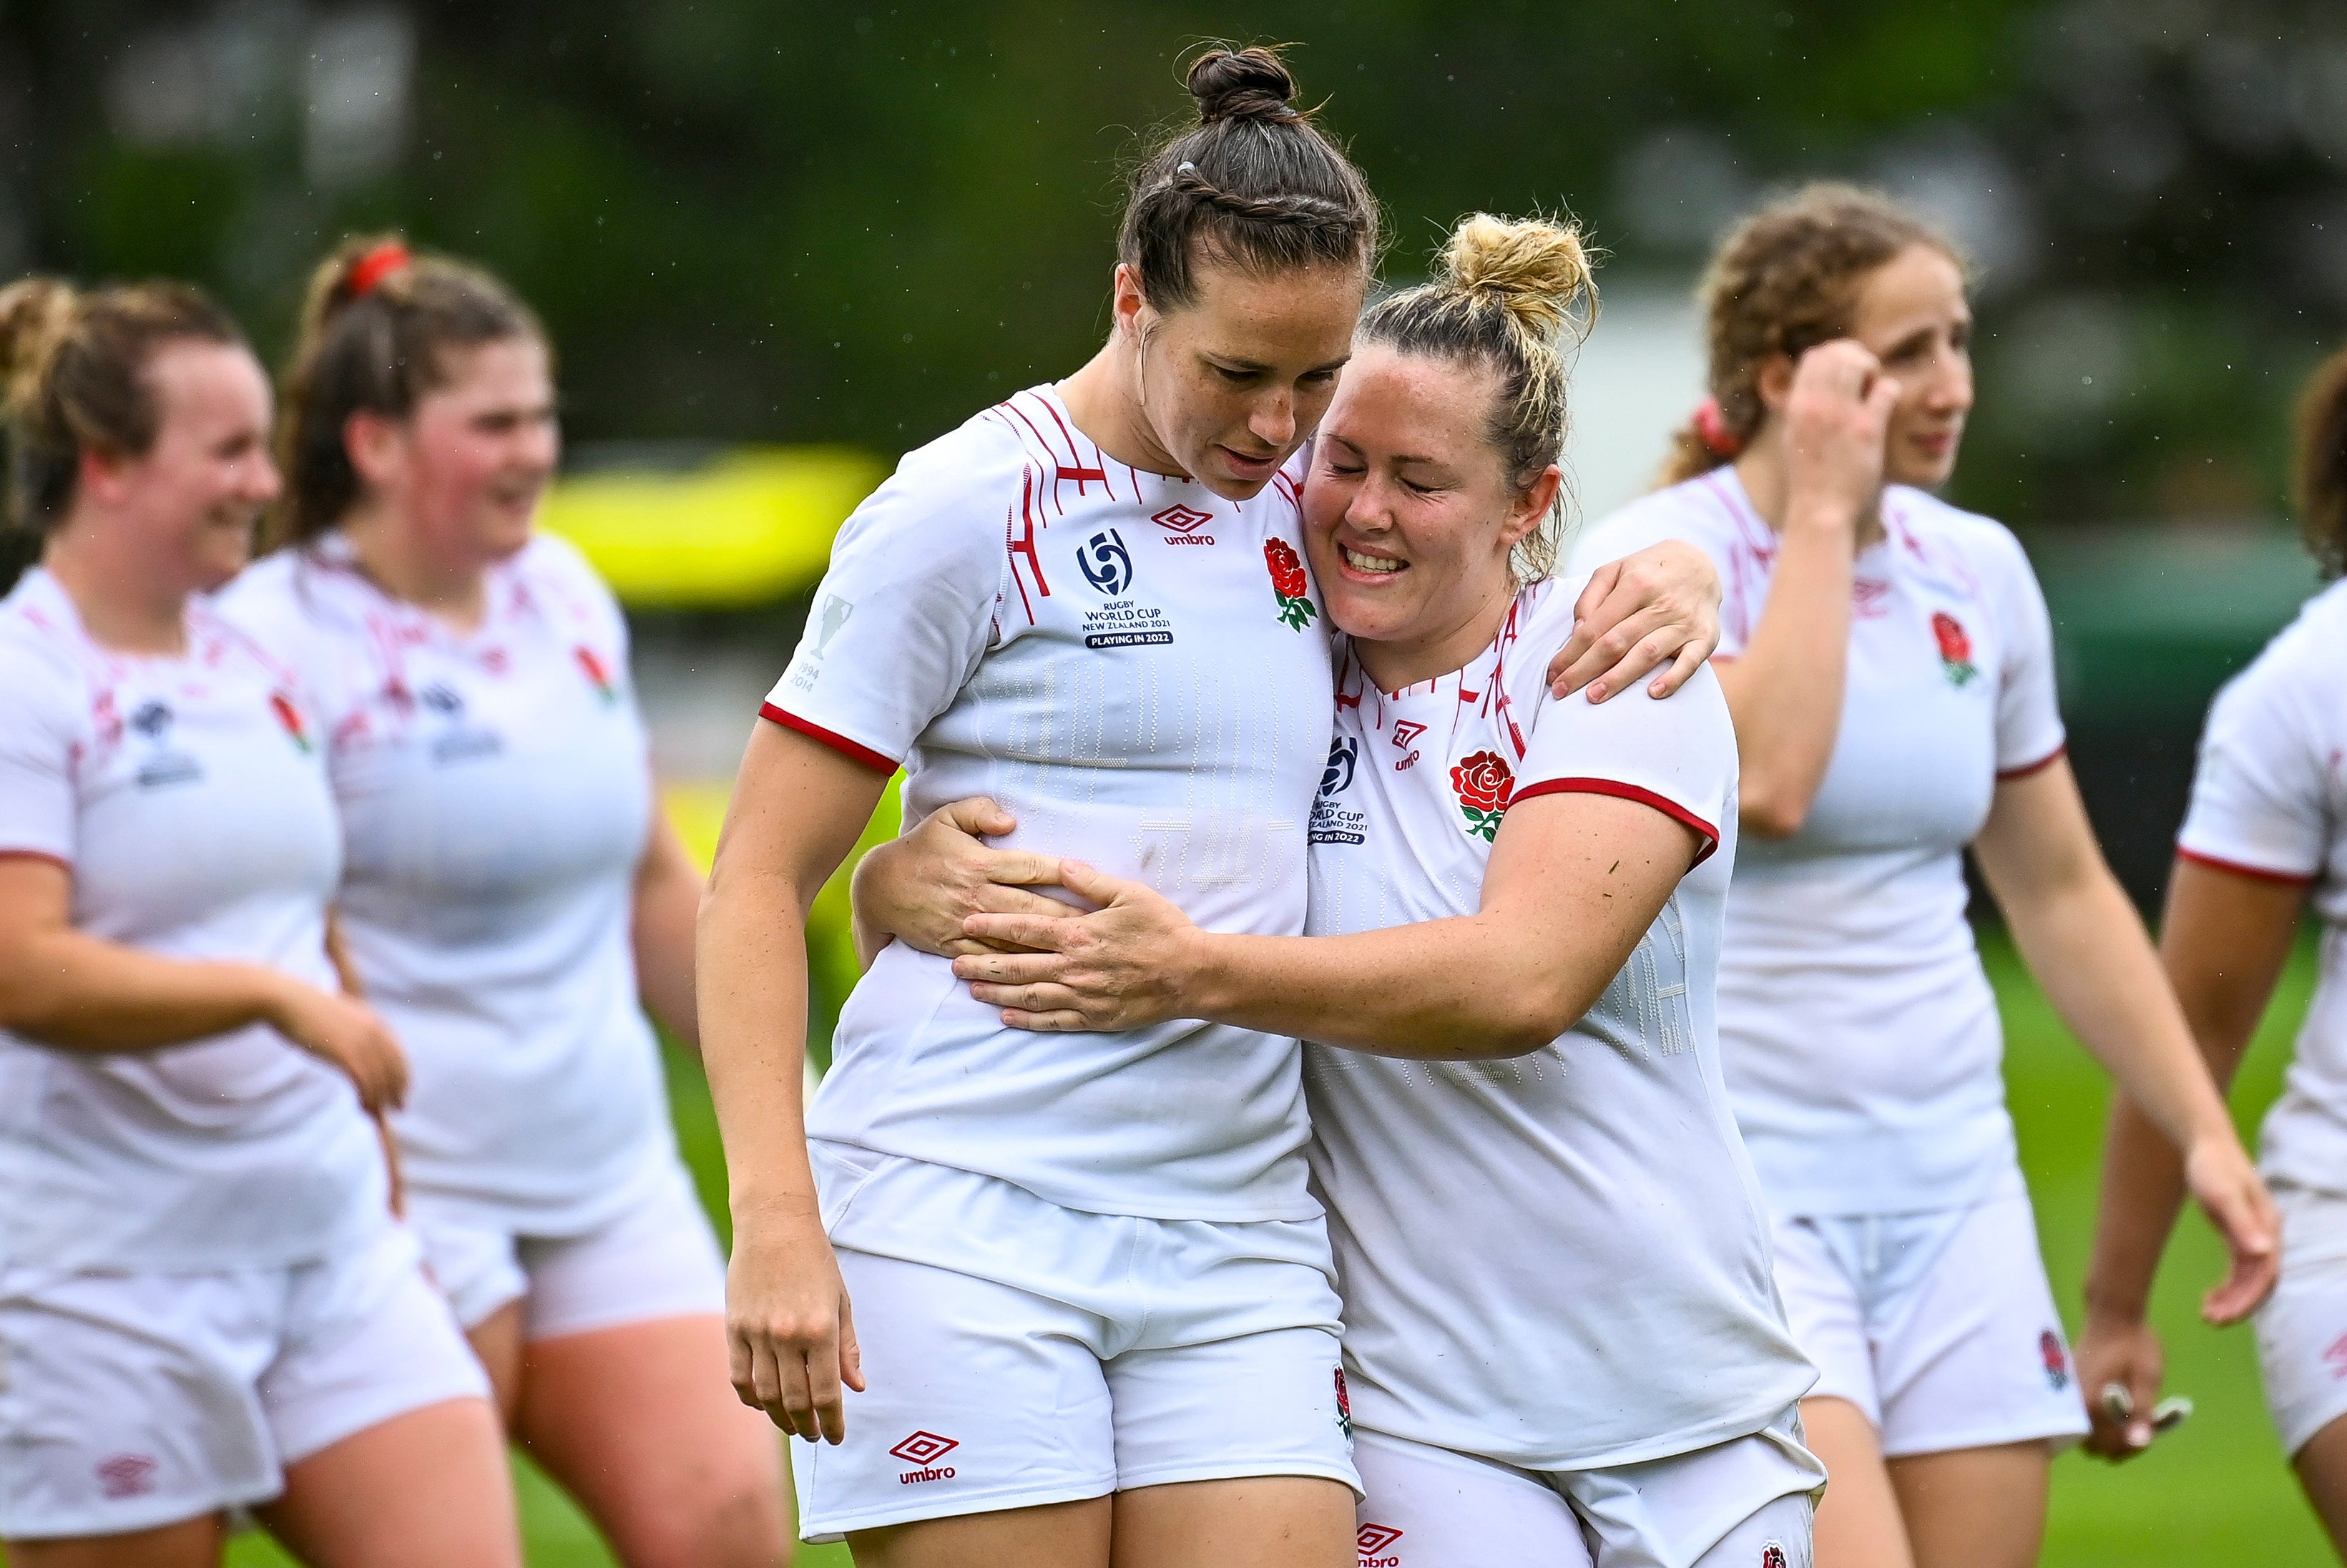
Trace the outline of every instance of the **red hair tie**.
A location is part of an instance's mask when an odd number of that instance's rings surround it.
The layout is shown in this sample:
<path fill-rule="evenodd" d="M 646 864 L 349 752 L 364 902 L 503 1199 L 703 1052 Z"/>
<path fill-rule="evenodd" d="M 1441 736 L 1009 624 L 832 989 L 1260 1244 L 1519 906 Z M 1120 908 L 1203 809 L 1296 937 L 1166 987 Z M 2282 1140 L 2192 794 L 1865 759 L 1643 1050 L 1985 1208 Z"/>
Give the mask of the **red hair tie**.
<path fill-rule="evenodd" d="M 1693 422 L 1697 437 L 1710 453 L 1723 460 L 1735 458 L 1742 448 L 1743 441 L 1726 423 L 1723 412 L 1717 398 L 1706 396 L 1696 410 Z"/>
<path fill-rule="evenodd" d="M 355 261 L 346 277 L 347 296 L 354 300 L 364 297 L 393 273 L 408 266 L 413 259 L 410 250 L 399 240 L 388 240 L 371 248 Z"/>

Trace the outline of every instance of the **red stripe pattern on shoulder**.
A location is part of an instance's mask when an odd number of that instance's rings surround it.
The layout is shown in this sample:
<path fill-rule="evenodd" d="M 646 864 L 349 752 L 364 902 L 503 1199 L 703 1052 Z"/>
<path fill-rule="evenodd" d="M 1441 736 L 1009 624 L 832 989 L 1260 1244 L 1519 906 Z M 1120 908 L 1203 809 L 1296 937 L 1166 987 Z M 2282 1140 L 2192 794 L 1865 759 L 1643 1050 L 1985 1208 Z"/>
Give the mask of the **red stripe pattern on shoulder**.
<path fill-rule="evenodd" d="M 785 728 L 802 733 L 840 753 L 852 760 L 887 774 L 894 774 L 898 765 L 897 761 L 768 702 L 761 705 L 760 717 Z"/>
<path fill-rule="evenodd" d="M 1704 841 L 1691 865 L 1699 865 L 1718 849 L 1720 829 L 1679 804 L 1644 787 L 1616 780 L 1588 777 L 1571 777 L 1540 781 L 1515 791 L 1510 805 L 1538 795 L 1573 793 L 1600 794 L 1631 801 L 1657 810 L 1696 833 Z"/>

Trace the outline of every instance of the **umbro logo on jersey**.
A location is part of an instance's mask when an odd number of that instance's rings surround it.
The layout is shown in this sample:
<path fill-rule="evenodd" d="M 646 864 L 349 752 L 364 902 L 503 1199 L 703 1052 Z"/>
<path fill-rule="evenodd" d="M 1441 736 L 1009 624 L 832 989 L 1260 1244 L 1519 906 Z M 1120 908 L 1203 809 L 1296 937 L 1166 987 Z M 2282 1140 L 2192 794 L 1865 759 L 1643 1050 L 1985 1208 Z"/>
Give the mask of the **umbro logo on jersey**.
<path fill-rule="evenodd" d="M 1212 514 L 1197 510 L 1185 505 L 1178 504 L 1153 515 L 1152 520 L 1169 531 L 1163 542 L 1171 545 L 1194 545 L 1210 546 L 1215 543 L 1214 536 L 1196 532 L 1202 526 L 1212 521 Z"/>
<path fill-rule="evenodd" d="M 1111 528 L 1095 534 L 1077 551 L 1077 563 L 1081 573 L 1093 587 L 1110 599 L 1121 597 L 1133 584 L 1134 573 L 1131 556 L 1118 531 Z"/>
<path fill-rule="evenodd" d="M 954 1478 L 956 1471 L 952 1466 L 938 1467 L 935 1462 L 960 1446 L 958 1441 L 925 1430 L 917 1430 L 887 1450 L 891 1455 L 916 1466 L 913 1470 L 900 1473 L 899 1483 L 908 1485 Z"/>
<path fill-rule="evenodd" d="M 1373 1523 L 1361 1525 L 1357 1536 L 1358 1568 L 1400 1568 L 1401 1559 L 1399 1553 L 1386 1554 L 1386 1550 L 1400 1539 L 1405 1532 L 1398 1528 Z"/>
<path fill-rule="evenodd" d="M 1425 733 L 1426 725 L 1420 723 L 1404 720 L 1396 722 L 1391 730 L 1391 740 L 1396 750 L 1404 753 L 1394 764 L 1397 771 L 1408 770 L 1419 759 L 1420 753 L 1413 748 L 1417 739 Z"/>
<path fill-rule="evenodd" d="M 124 1500 L 153 1492 L 159 1462 L 155 1458 L 144 1454 L 122 1453 L 105 1459 L 93 1468 L 104 1497 L 112 1500 Z"/>

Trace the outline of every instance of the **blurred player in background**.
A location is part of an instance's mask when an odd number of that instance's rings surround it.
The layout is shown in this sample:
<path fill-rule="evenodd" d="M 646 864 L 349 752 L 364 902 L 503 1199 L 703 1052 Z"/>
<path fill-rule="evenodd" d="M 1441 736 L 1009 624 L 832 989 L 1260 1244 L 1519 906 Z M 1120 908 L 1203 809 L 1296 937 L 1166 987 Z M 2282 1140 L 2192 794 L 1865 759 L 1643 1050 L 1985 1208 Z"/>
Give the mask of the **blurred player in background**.
<path fill-rule="evenodd" d="M 1676 442 L 1668 487 L 1600 524 L 1579 553 L 1583 564 L 1668 537 L 1710 551 L 1727 584 L 1718 666 L 1739 739 L 1744 837 L 1730 894 L 1719 985 L 1720 1047 L 1741 1127 L 1777 1218 L 1777 1275 L 1795 1336 L 1822 1374 L 1803 1409 L 1810 1441 L 1833 1478 L 1817 1525 L 1822 1568 L 2025 1565 L 2036 1559 L 2052 1452 L 2086 1430 L 2004 1103 L 1999 1017 L 1966 921 L 1962 852 L 1970 846 L 2024 958 L 2065 1022 L 2185 1152 L 2192 1190 L 2223 1231 L 2235 1260 L 2216 1309 L 2238 1318 L 2270 1289 L 2278 1235 L 2272 1207 L 2198 1059 L 2139 921 L 2102 860 L 2064 755 L 2047 614 L 2025 555 L 2004 528 L 1932 497 L 1952 470 L 1973 395 L 1964 271 L 1950 243 L 1880 197 L 1818 186 L 1755 214 L 1727 237 L 1706 278 L 1711 398 Z"/>
<path fill-rule="evenodd" d="M 2347 1554 L 2347 585 L 2333 584 L 2218 695 L 2209 716 L 2188 814 L 2181 830 L 2160 941 L 2168 973 L 2217 1082 L 2229 1084 L 2271 996 L 2310 902 L 2323 922 L 2320 979 L 2295 1045 L 2285 1092 L 2264 1122 L 2261 1164 L 2286 1221 L 2280 1284 L 2257 1322 L 2268 1403 L 2295 1471 L 2335 1544 Z M 2145 1316 L 2153 1278 L 2181 1201 L 2184 1179 L 2174 1152 L 2130 1099 L 2115 1105 L 2079 1366 L 2097 1419 L 2090 1447 L 2124 1459 L 2149 1445 L 2164 1353 Z M 2314 374 L 2302 398 L 2296 462 L 2298 500 L 2309 544 L 2330 577 L 2347 568 L 2347 354 L 2337 354 Z M 2114 1382 L 2128 1390 L 2122 1415 L 2101 1408 L 2101 1390 Z"/>
<path fill-rule="evenodd" d="M 269 381 L 236 328 L 195 290 L 162 282 L 85 292 L 37 278 L 0 292 L 12 521 L 43 535 L 42 559 L 0 606 L 0 1527 L 13 1568 L 209 1568 L 221 1557 L 231 1511 L 248 1507 L 306 1562 L 427 1567 L 519 1563 L 504 1453 L 480 1370 L 390 1210 L 383 1149 L 369 1114 L 400 1102 L 407 1065 L 382 1019 L 337 989 L 324 925 L 343 860 L 317 710 L 300 671 L 258 649 L 202 602 L 246 562 L 256 518 L 281 488 L 271 457 Z"/>
<path fill-rule="evenodd" d="M 345 861 L 337 920 L 364 992 L 410 1049 L 415 1083 L 395 1121 L 415 1224 L 433 1270 L 489 1373 L 507 1430 L 584 1506 L 630 1568 L 767 1567 L 788 1558 L 778 1444 L 726 1390 L 721 1254 L 673 1143 L 650 1010 L 689 1049 L 695 1043 L 692 931 L 701 881 L 657 804 L 619 607 L 573 548 L 532 528 L 559 445 L 548 344 L 528 310 L 480 270 L 385 240 L 345 243 L 317 270 L 285 382 L 283 548 L 250 569 L 221 599 L 221 611 L 308 682 L 321 705 L 318 743 L 342 816 Z"/>
<path fill-rule="evenodd" d="M 1291 105 L 1296 84 L 1270 53 L 1206 53 L 1187 74 L 1199 118 L 1135 169 L 1119 244 L 1109 343 L 1067 381 L 1025 391 L 909 456 L 843 528 L 805 636 L 750 741 L 703 915 L 703 1036 L 725 1139 L 737 1238 L 729 1286 L 737 1388 L 801 1438 L 802 1526 L 813 1539 L 846 1534 L 865 1564 L 1349 1565 L 1356 1531 L 1327 1235 L 1300 1153 L 1307 1133 L 1296 1042 L 1251 1029 L 1175 1020 L 1127 1033 L 1044 1038 L 1009 1029 L 935 957 L 887 947 L 842 1012 L 833 1070 L 803 1121 L 804 911 L 856 840 L 900 758 L 909 816 L 984 793 L 1020 814 L 1015 843 L 1081 853 L 1166 889 L 1204 927 L 1292 937 L 1304 927 L 1306 827 L 1326 759 L 1331 649 L 1307 569 L 1290 461 L 1324 414 L 1348 356 L 1378 242 L 1377 208 L 1352 164 Z"/>
<path fill-rule="evenodd" d="M 1807 1564 L 1819 1464 L 1801 1445 L 1796 1400 L 1816 1377 L 1788 1337 L 1769 1272 L 1768 1223 L 1719 1074 L 1711 1003 L 1734 834 L 1736 736 L 1711 675 L 1666 702 L 1553 700 L 1537 654 L 1569 633 L 1578 584 L 1553 579 L 1566 411 L 1565 333 L 1594 300 L 1578 233 L 1550 223 L 1474 217 L 1458 228 L 1435 281 L 1373 305 L 1317 446 L 1302 498 L 1307 545 L 1339 644 L 1334 741 L 1312 815 L 1307 938 L 1206 935 L 1148 888 L 1061 861 L 1059 880 L 1100 912 L 1076 919 L 995 914 L 963 922 L 937 907 L 972 846 L 936 819 L 867 859 L 856 886 L 875 923 L 936 951 L 979 936 L 1004 950 L 960 957 L 955 969 L 1018 1028 L 1107 1031 L 1190 1017 L 1304 1037 L 1316 1187 L 1329 1206 L 1363 1499 L 1358 1517 L 1360 1558 L 1406 1567 Z"/>

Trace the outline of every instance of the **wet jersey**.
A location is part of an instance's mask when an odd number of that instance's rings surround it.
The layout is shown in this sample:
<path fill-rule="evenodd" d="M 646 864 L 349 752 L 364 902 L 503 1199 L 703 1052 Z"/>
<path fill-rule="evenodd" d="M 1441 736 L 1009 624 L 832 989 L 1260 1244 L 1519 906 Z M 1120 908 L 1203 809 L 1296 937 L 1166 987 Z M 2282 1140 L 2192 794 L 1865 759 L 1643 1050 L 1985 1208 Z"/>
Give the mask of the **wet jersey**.
<path fill-rule="evenodd" d="M 1020 819 L 1008 845 L 1081 856 L 1112 874 L 1149 883 L 1208 930 L 1295 936 L 1304 928 L 1306 822 L 1325 755 L 1330 683 L 1328 638 L 1301 556 L 1296 484 L 1287 473 L 1245 503 L 1116 462 L 1079 433 L 1053 388 L 1025 391 L 911 455 L 844 526 L 799 647 L 763 712 L 884 771 L 904 763 L 907 821 L 963 796 L 989 794 Z M 1231 1221 L 1312 1217 L 1301 1151 L 1307 1130 L 1294 1040 L 1185 1020 L 1115 1035 L 1010 1030 L 936 958 L 889 945 L 845 1004 L 832 1067 L 809 1111 L 811 1136 L 1000 1177 L 1068 1208 L 1145 1217 Z"/>
<path fill-rule="evenodd" d="M 1540 794 L 1583 791 L 1640 802 L 1693 829 L 1702 856 L 1590 1013 L 1548 1047 L 1504 1061 L 1420 1062 L 1307 1044 L 1307 1081 L 1315 1132 L 1312 1160 L 1337 1261 L 1355 1419 L 1367 1429 L 1535 1470 L 1593 1468 L 1684 1452 L 1764 1429 L 1798 1398 L 1814 1376 L 1788 1337 L 1773 1288 L 1765 1213 L 1721 1078 L 1711 1000 L 1735 833 L 1736 746 L 1725 702 L 1709 671 L 1663 702 L 1635 692 L 1602 705 L 1547 694 L 1545 660 L 1571 633 L 1578 581 L 1524 589 L 1493 645 L 1458 672 L 1388 695 L 1339 651 L 1337 729 L 1310 824 L 1311 934 L 1338 935 L 1473 914 L 1502 814 Z"/>
<path fill-rule="evenodd" d="M 323 947 L 323 917 L 340 870 L 339 843 L 314 713 L 296 676 L 199 603 L 190 607 L 182 657 L 117 654 L 90 638 L 61 585 L 36 568 L 0 605 L 0 853 L 50 857 L 71 874 L 71 925 L 86 935 L 175 958 L 265 965 L 330 990 L 336 983 Z M 276 1266 L 321 1257 L 383 1222 L 387 1212 L 378 1140 L 346 1077 L 262 1024 L 158 1050 L 100 1053 L 57 1048 L 0 1030 L 0 1261 L 81 1268 L 195 1270 Z"/>
<path fill-rule="evenodd" d="M 1830 762 L 1800 830 L 1786 839 L 1745 838 L 1734 873 L 1719 981 L 1721 1050 L 1745 1137 L 1770 1202 L 1787 1214 L 1883 1213 L 1956 1206 L 1981 1195 L 2016 1159 L 2001 1075 L 2002 1028 L 1968 922 L 1961 853 L 1984 825 L 1997 781 L 2048 764 L 2063 749 L 2048 615 L 2025 555 L 2007 529 L 1908 487 L 1891 486 L 1881 505 L 1887 537 L 1858 555 L 1843 718 Z M 1704 548 L 1725 579 L 1720 658 L 1733 658 L 1760 621 L 1777 556 L 1777 536 L 1753 510 L 1732 467 L 1723 467 L 1638 501 L 1599 526 L 1575 554 L 1582 569 L 1672 537 Z"/>

